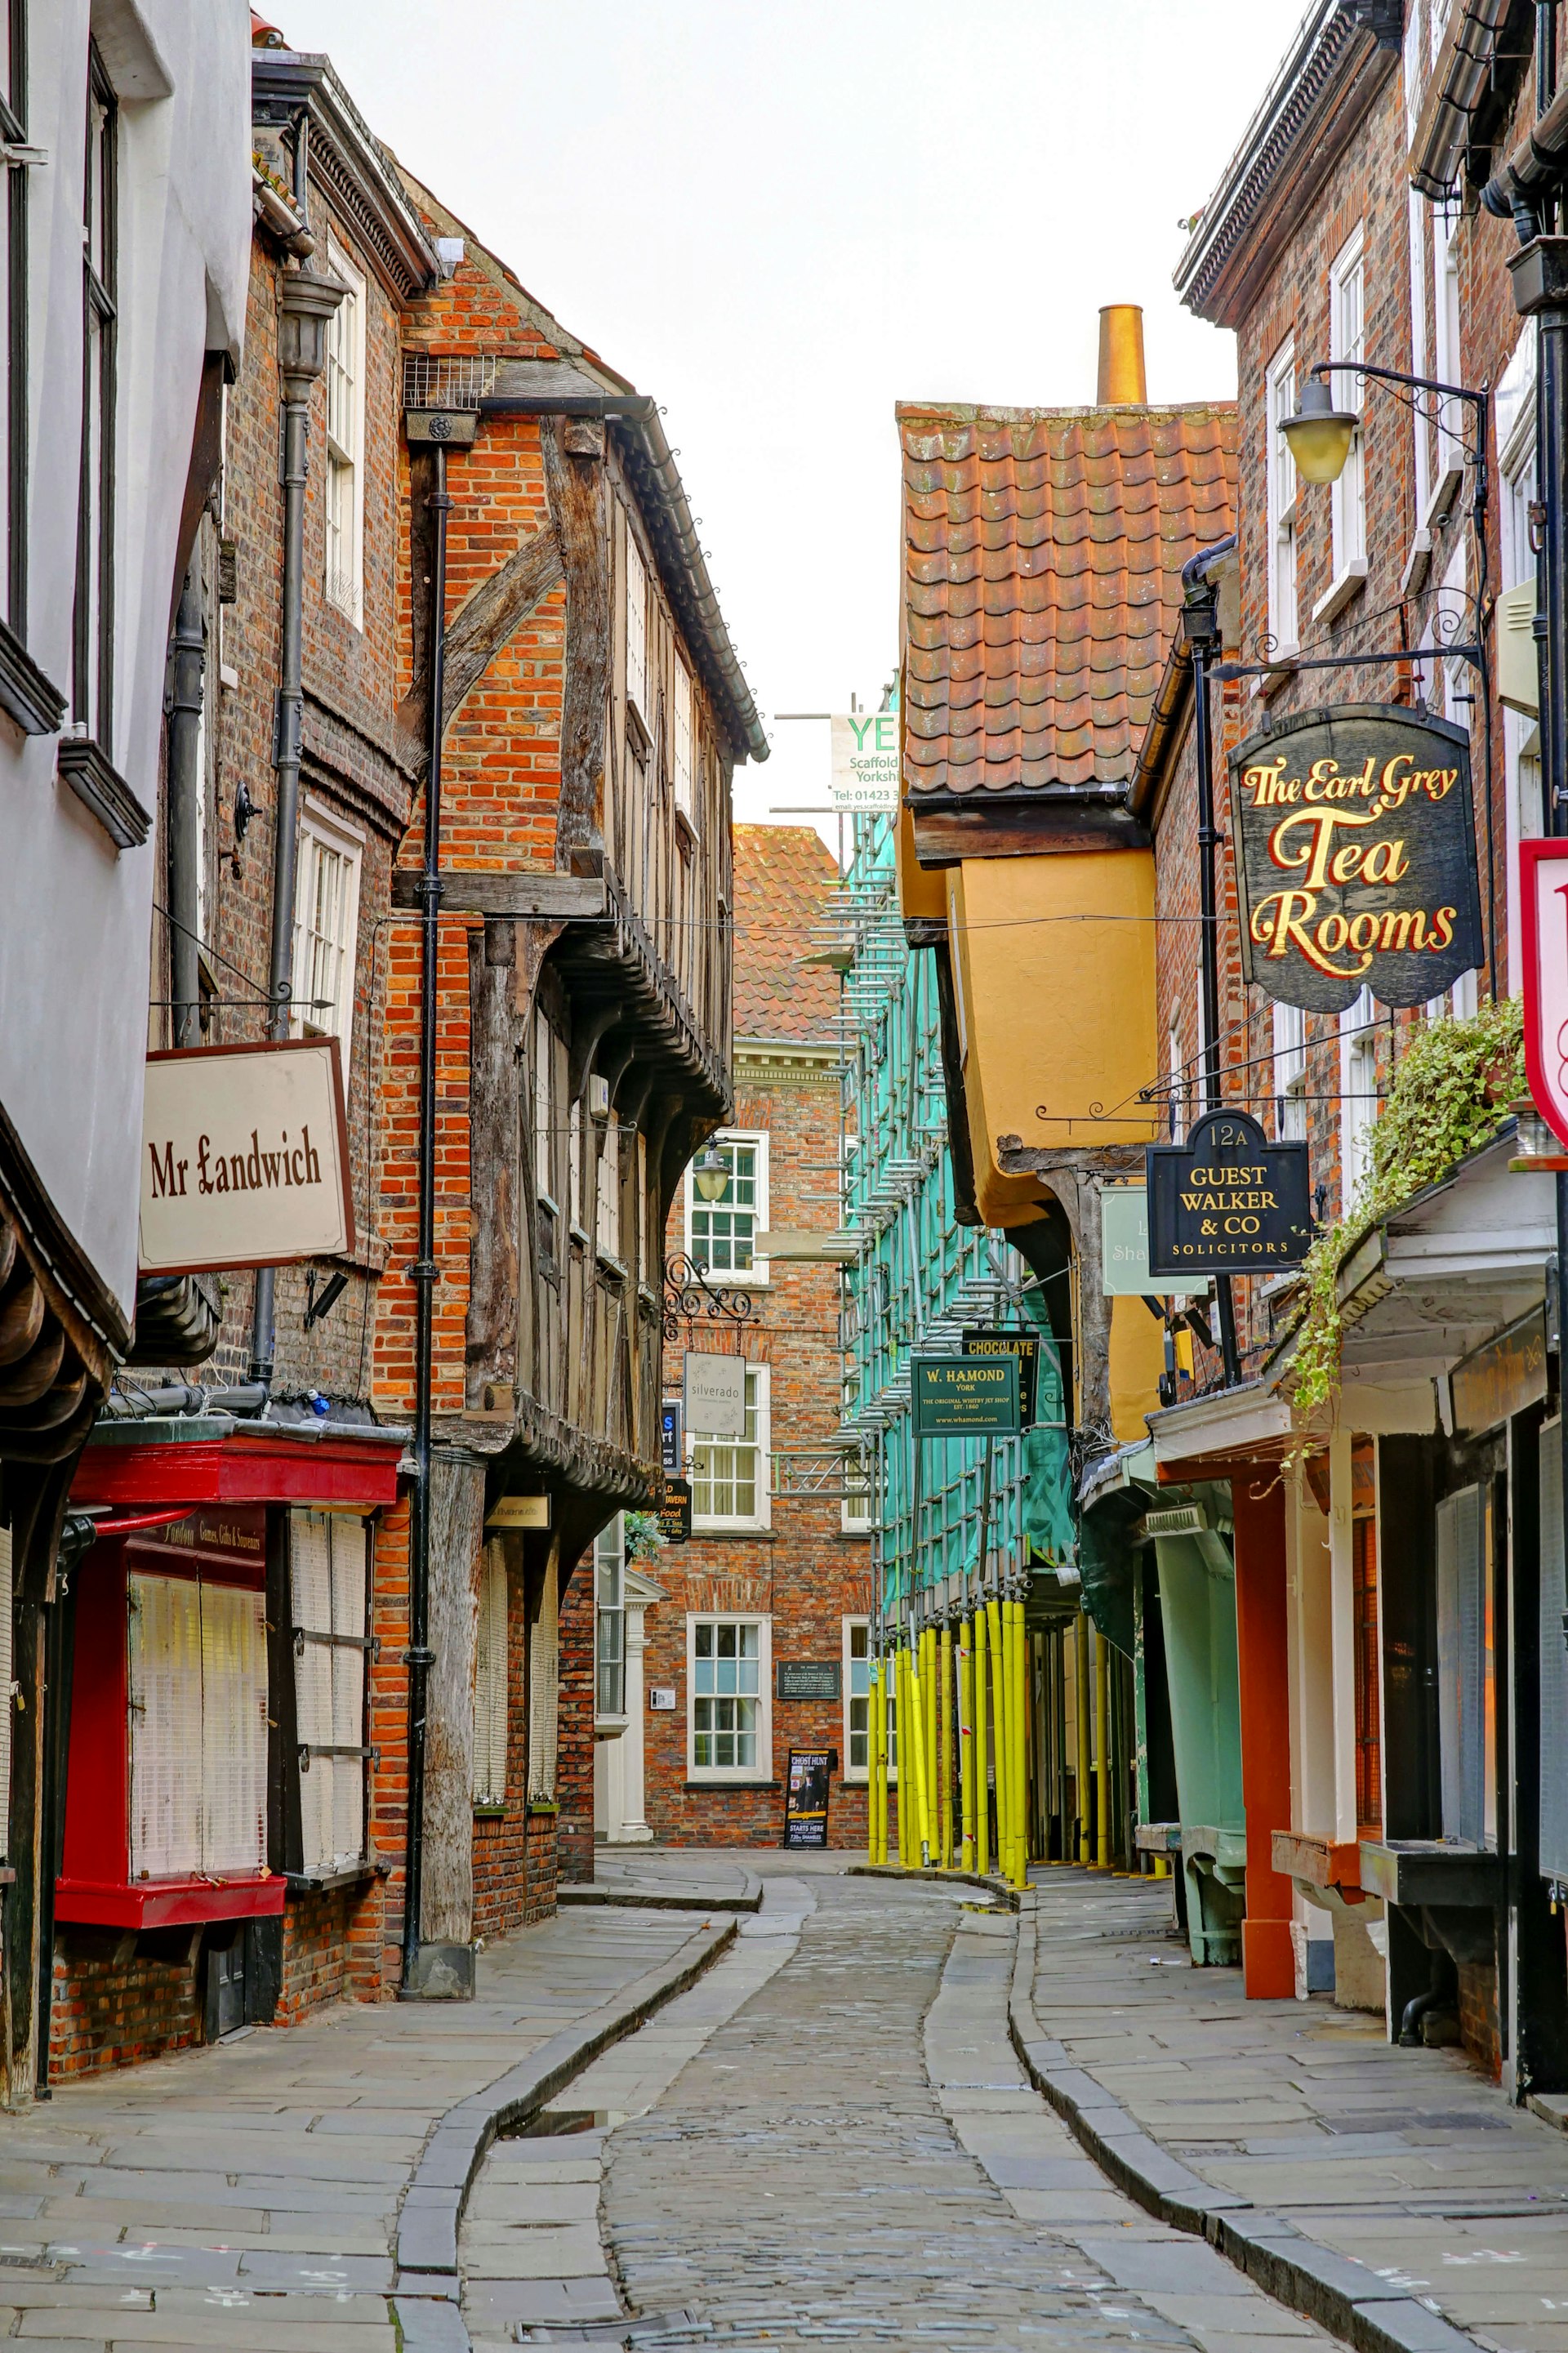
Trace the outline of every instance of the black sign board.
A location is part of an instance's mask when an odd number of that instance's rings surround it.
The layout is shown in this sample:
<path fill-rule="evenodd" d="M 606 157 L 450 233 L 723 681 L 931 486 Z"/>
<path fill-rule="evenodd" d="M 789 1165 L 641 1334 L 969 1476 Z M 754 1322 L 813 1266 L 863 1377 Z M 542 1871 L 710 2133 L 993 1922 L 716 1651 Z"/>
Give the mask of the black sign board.
<path fill-rule="evenodd" d="M 666 1476 L 663 1495 L 657 1513 L 659 1534 L 665 1543 L 685 1543 L 690 1539 L 692 1520 L 692 1498 L 690 1483 L 684 1479 Z"/>
<path fill-rule="evenodd" d="M 1018 1329 L 994 1328 L 990 1329 L 965 1329 L 962 1335 L 962 1353 L 966 1356 L 1013 1356 L 1018 1364 L 1020 1423 L 1023 1428 L 1032 1427 L 1036 1419 L 1039 1357 L 1041 1345 L 1040 1334 Z"/>
<path fill-rule="evenodd" d="M 1184 1145 L 1147 1147 L 1150 1281 L 1173 1283 L 1210 1274 L 1264 1273 L 1300 1264 L 1312 1239 L 1310 1222 L 1308 1147 L 1304 1142 L 1271 1144 L 1258 1122 L 1245 1113 L 1221 1110 L 1197 1119 Z"/>
<path fill-rule="evenodd" d="M 838 1701 L 841 1696 L 841 1667 L 837 1662 L 776 1662 L 776 1696 L 781 1701 Z"/>
<path fill-rule="evenodd" d="M 837 1749 L 789 1749 L 783 1845 L 787 1848 L 826 1848 L 830 1778 L 839 1767 Z"/>
<path fill-rule="evenodd" d="M 683 1469 L 683 1407 L 680 1399 L 665 1399 L 661 1412 L 661 1453 L 662 1468 L 667 1478 L 679 1478 Z"/>
<path fill-rule="evenodd" d="M 1229 757 L 1244 973 L 1271 997 L 1310 1010 L 1338 1013 L 1352 1005 L 1364 984 L 1384 1006 L 1406 1007 L 1426 1002 L 1483 960 L 1483 939 L 1468 733 L 1453 723 L 1399 705 L 1348 704 L 1296 712 L 1245 740 Z"/>
<path fill-rule="evenodd" d="M 1011 1435 L 1019 1431 L 1019 1360 L 1010 1353 L 994 1357 L 915 1358 L 912 1365 L 915 1437 Z"/>

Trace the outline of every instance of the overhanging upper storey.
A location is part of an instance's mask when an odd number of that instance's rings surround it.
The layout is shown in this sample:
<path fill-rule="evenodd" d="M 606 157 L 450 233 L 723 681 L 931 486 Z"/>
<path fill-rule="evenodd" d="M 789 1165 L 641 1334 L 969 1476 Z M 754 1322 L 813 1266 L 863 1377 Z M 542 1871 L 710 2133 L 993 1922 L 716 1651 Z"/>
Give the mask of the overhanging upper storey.
<path fill-rule="evenodd" d="M 1138 844 L 1147 839 L 1129 808 L 1128 789 L 1182 596 L 1182 565 L 1234 527 L 1237 421 L 1230 403 L 1025 409 L 900 404 L 905 545 L 902 614 L 904 787 L 916 858 L 924 868 L 974 858 Z"/>

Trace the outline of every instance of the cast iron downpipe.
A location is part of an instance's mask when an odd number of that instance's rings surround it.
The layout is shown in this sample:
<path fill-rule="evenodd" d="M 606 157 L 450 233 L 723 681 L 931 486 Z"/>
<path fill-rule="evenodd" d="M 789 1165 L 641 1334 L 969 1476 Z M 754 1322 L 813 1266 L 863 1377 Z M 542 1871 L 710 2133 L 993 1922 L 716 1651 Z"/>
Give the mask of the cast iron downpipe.
<path fill-rule="evenodd" d="M 1215 850 L 1220 838 L 1215 824 L 1212 732 L 1209 702 L 1209 662 L 1220 641 L 1216 586 L 1209 576 L 1212 567 L 1237 546 L 1234 533 L 1192 557 L 1183 567 L 1183 630 L 1192 652 L 1193 666 L 1201 934 L 1201 997 L 1204 1019 L 1203 1095 L 1205 1112 L 1218 1111 L 1221 1103 L 1218 961 L 1218 915 Z M 1241 1378 L 1231 1277 L 1216 1274 L 1215 1283 L 1225 1385 L 1235 1386 Z"/>
<path fill-rule="evenodd" d="M 199 767 L 205 663 L 202 601 L 195 563 L 186 574 L 175 619 L 171 657 L 167 765 L 172 1041 L 176 1050 L 195 1046 L 199 1039 L 200 797 L 204 787 Z"/>
<path fill-rule="evenodd" d="M 435 1159 L 439 910 L 443 890 L 440 871 L 441 758 L 444 719 L 444 644 L 447 514 L 451 501 L 446 487 L 446 448 L 435 444 L 435 488 L 427 502 L 436 521 L 431 580 L 428 759 L 423 870 L 418 883 L 423 925 L 422 948 L 418 1158 L 417 1257 L 409 1272 L 416 1290 L 416 1405 L 411 1535 L 407 1812 L 401 1991 L 414 1991 L 421 1935 L 423 1833 L 428 1672 L 435 1658 L 428 1643 L 433 1314 L 433 1291 L 439 1273 L 435 1252 Z"/>
<path fill-rule="evenodd" d="M 274 851 L 267 1037 L 272 1040 L 287 1039 L 290 1021 L 302 722 L 302 620 L 304 507 L 308 466 L 309 409 L 314 385 L 324 367 L 326 327 L 347 290 L 336 280 L 306 270 L 288 271 L 282 280 L 279 326 L 279 363 L 284 394 L 282 479 L 284 506 L 280 664 L 276 712 L 273 764 L 275 772 Z M 275 1270 L 264 1266 L 255 1276 L 250 1381 L 270 1388 L 275 1355 Z"/>

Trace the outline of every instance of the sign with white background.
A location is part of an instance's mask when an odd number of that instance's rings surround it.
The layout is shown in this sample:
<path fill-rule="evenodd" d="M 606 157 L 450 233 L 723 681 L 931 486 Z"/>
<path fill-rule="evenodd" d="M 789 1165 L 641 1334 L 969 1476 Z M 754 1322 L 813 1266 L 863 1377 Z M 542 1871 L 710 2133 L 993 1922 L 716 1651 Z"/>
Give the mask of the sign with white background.
<path fill-rule="evenodd" d="M 833 714 L 830 720 L 831 747 L 830 804 L 837 811 L 894 809 L 899 800 L 900 713 L 891 712 Z"/>
<path fill-rule="evenodd" d="M 686 1431 L 707 1438 L 742 1438 L 745 1426 L 745 1361 L 739 1356 L 687 1351 L 684 1357 L 683 1393 Z"/>
<path fill-rule="evenodd" d="M 151 1054 L 146 1068 L 141 1176 L 139 1264 L 144 1272 L 178 1273 L 254 1267 L 350 1253 L 354 1245 L 347 1134 L 338 1041 L 326 1039 Z"/>
<path fill-rule="evenodd" d="M 1526 840 L 1520 844 L 1524 1036 L 1528 1083 L 1534 1105 L 1559 1140 L 1568 1146 L 1568 837 Z"/>

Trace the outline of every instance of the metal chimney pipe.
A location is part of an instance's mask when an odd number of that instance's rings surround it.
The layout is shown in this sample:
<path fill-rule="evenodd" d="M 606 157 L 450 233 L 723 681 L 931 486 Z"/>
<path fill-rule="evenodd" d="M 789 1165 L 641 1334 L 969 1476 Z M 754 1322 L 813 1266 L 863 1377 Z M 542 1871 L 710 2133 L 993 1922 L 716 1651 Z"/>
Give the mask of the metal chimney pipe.
<path fill-rule="evenodd" d="M 1146 405 L 1147 397 L 1142 307 L 1134 303 L 1103 306 L 1100 311 L 1100 334 L 1097 405 Z"/>

